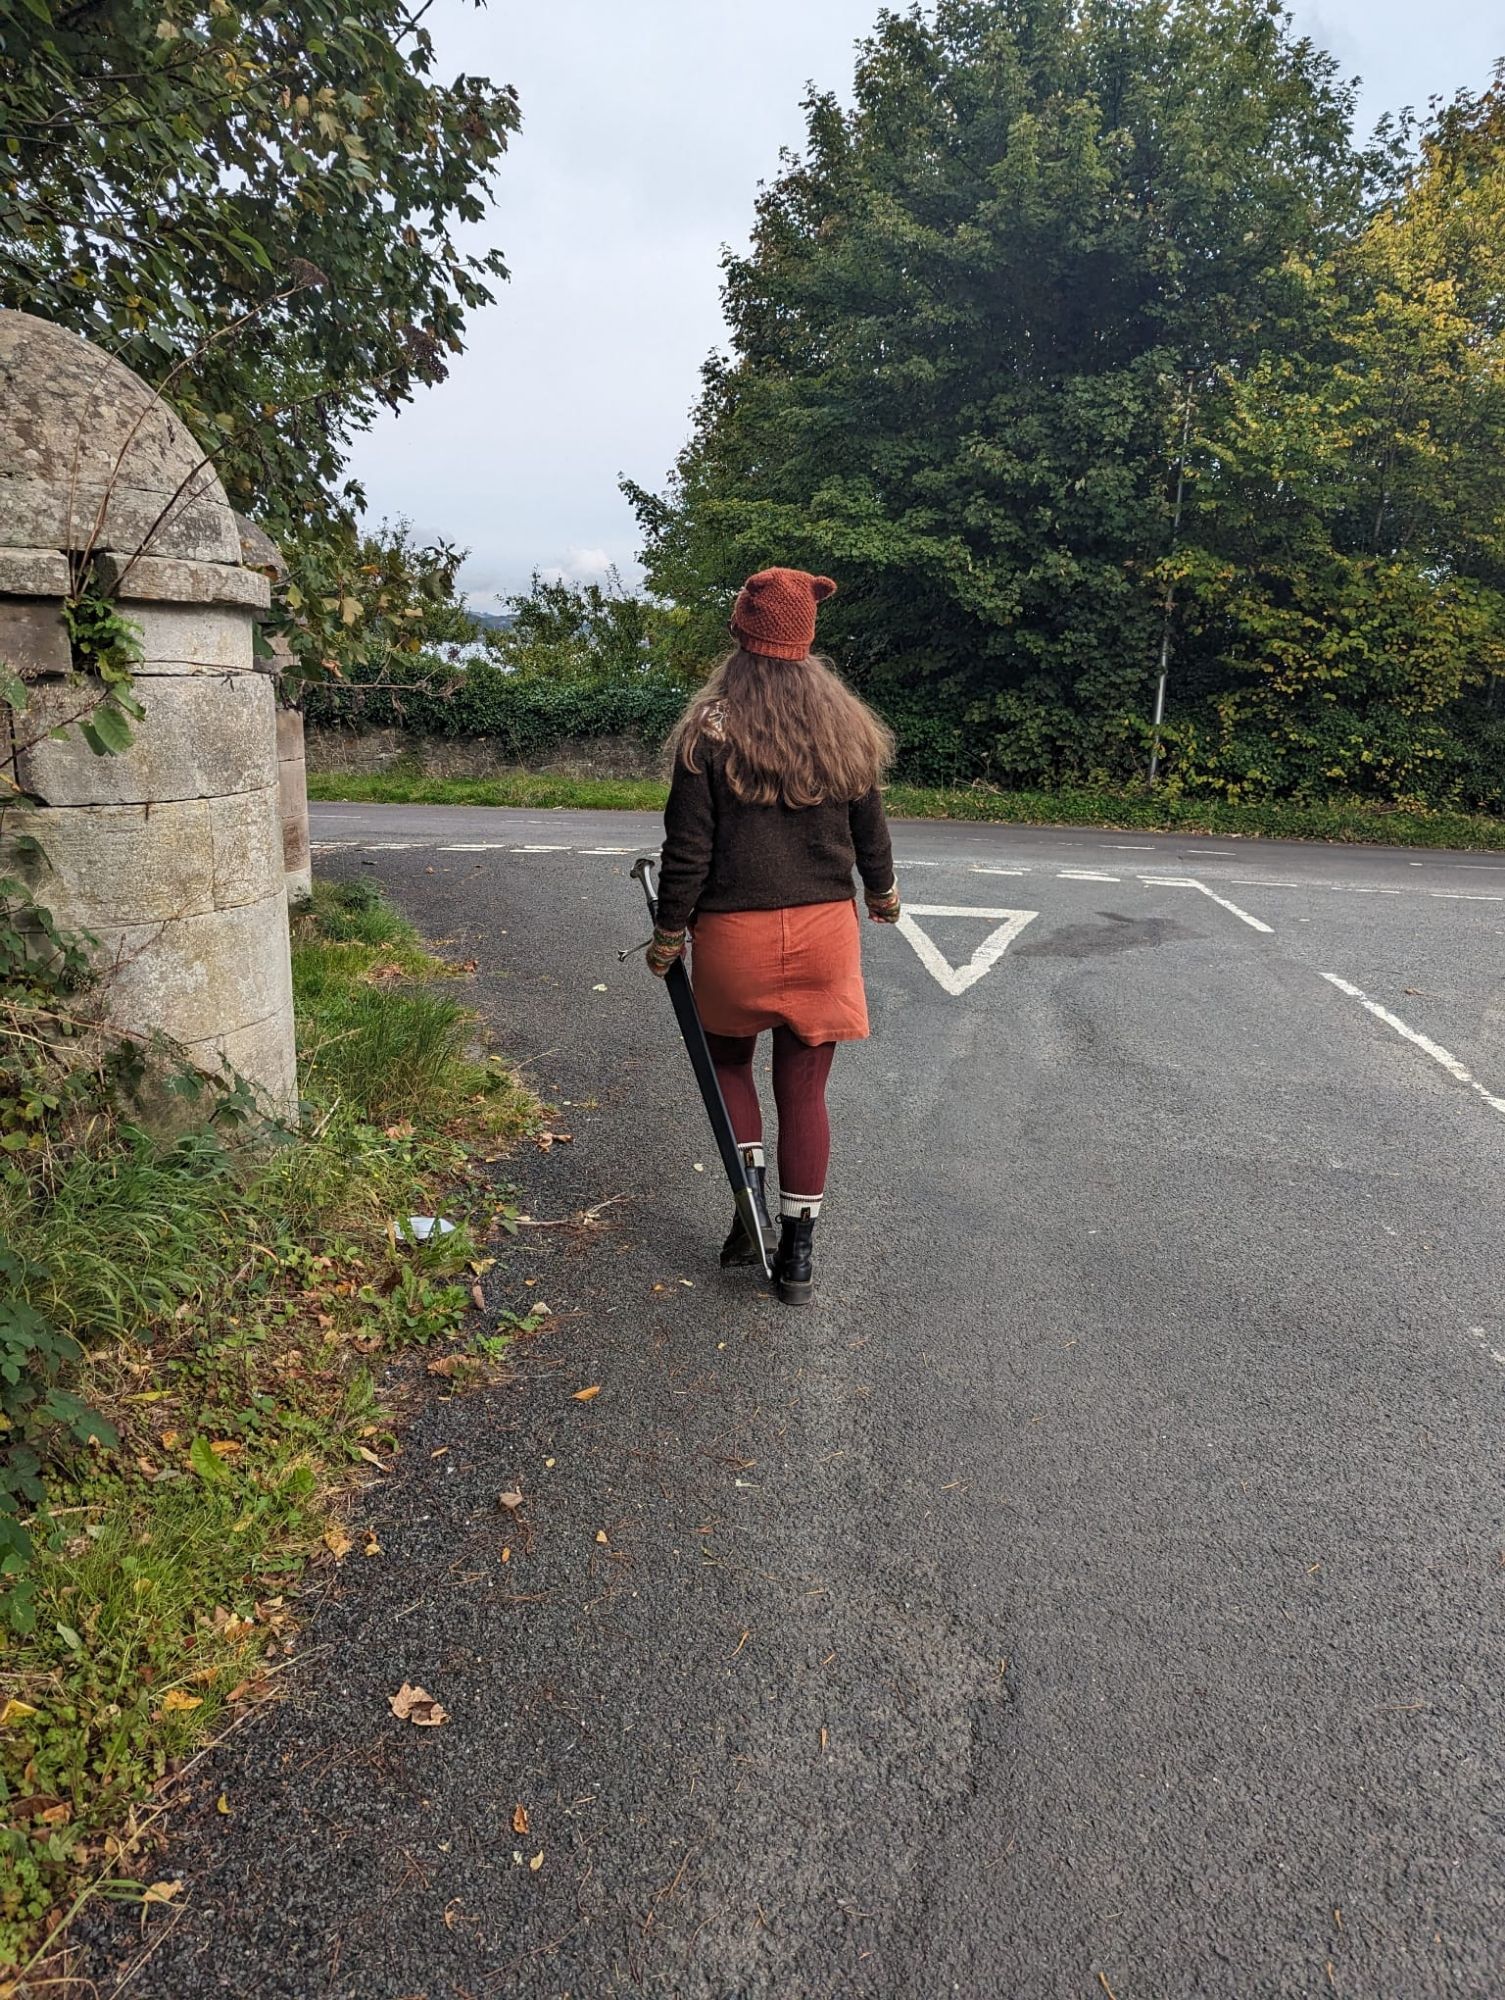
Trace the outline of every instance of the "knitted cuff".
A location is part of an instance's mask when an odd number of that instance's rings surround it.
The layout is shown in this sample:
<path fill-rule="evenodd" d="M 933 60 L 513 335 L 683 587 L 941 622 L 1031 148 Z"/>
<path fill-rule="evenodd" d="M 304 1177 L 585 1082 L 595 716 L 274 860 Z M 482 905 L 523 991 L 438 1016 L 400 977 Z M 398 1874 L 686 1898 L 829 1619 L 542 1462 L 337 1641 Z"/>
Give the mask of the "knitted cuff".
<path fill-rule="evenodd" d="M 900 909 L 900 895 L 896 881 L 888 890 L 880 893 L 867 891 L 865 899 L 869 912 L 875 915 L 885 915 L 895 913 Z"/>

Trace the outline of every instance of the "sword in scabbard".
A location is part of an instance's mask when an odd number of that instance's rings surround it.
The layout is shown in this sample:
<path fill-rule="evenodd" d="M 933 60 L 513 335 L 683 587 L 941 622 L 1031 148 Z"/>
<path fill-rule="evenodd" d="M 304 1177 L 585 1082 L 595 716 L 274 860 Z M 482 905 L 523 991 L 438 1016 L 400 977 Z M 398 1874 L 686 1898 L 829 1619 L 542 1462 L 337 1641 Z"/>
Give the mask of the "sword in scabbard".
<path fill-rule="evenodd" d="M 759 1220 L 752 1175 L 736 1139 L 700 1019 L 686 967 L 682 959 L 670 967 L 665 982 L 737 1209 L 749 1239 L 759 1246 L 765 1276 L 772 1276 L 771 1249 Z M 645 857 L 636 861 L 631 874 L 643 888 L 651 921 L 657 922 L 657 897 L 654 890 L 653 861 Z M 620 960 L 633 954 L 619 953 Z"/>

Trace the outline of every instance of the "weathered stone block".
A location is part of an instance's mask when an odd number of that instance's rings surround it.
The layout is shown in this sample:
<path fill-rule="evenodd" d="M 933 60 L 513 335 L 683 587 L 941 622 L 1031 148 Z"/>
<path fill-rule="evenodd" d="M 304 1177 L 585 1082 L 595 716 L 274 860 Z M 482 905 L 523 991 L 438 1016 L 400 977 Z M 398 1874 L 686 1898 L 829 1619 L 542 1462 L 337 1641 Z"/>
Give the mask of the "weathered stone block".
<path fill-rule="evenodd" d="M 143 677 L 134 690 L 146 717 L 134 726 L 135 741 L 124 754 L 96 757 L 73 727 L 59 741 L 45 738 L 17 755 L 21 784 L 51 805 L 125 804 L 259 791 L 276 782 L 274 696 L 271 682 L 261 675 L 216 675 Z M 87 684 L 80 682 L 39 685 L 27 727 L 33 734 L 53 716 L 60 723 L 83 707 Z"/>
<path fill-rule="evenodd" d="M 103 585 L 114 591 L 120 601 L 151 600 L 160 602 L 241 605 L 254 611 L 267 609 L 270 603 L 270 579 L 239 564 L 238 559 L 224 558 L 206 561 L 175 559 L 168 553 L 131 557 L 129 550 L 123 554 L 101 553 L 95 567 Z"/>
<path fill-rule="evenodd" d="M 221 910 L 261 901 L 276 894 L 282 883 L 283 870 L 278 786 L 270 785 L 257 792 L 216 798 L 206 801 L 212 844 L 214 905 Z"/>
<path fill-rule="evenodd" d="M 289 907 L 303 909 L 313 900 L 304 745 L 304 721 L 300 711 L 280 707 L 277 711 L 278 767 L 284 866 Z"/>
<path fill-rule="evenodd" d="M 197 1066 L 216 1076 L 222 1074 L 224 1063 L 256 1086 L 267 1109 L 286 1118 L 294 1116 L 297 1106 L 297 1086 L 293 1016 L 290 1008 L 267 1019 L 191 1046 L 187 1052 Z"/>
<path fill-rule="evenodd" d="M 68 559 L 60 550 L 17 547 L 0 547 L 0 593 L 24 597 L 49 597 L 61 599 L 68 594 L 71 585 Z"/>
<path fill-rule="evenodd" d="M 97 925 L 108 1009 L 115 1023 L 134 1032 L 158 1031 L 185 1045 L 207 1041 L 292 1009 L 287 903 L 279 887 L 275 896 L 236 910 L 214 911 L 159 925 Z"/>
<path fill-rule="evenodd" d="M 244 673 L 253 671 L 253 619 L 245 608 L 206 604 L 125 603 L 123 613 L 140 627 L 144 659 L 137 672 L 143 675 L 191 673 L 226 669 Z"/>
<path fill-rule="evenodd" d="M 215 876 L 209 803 L 200 799 L 145 805 L 45 808 L 17 816 L 11 837 L 0 841 L 0 872 L 16 872 L 64 927 L 94 930 L 107 918 L 119 925 L 168 921 L 214 908 Z M 45 861 L 26 863 L 16 859 L 14 835 L 32 834 L 44 851 Z"/>
<path fill-rule="evenodd" d="M 0 597 L 0 664 L 29 679 L 41 675 L 67 674 L 71 665 L 71 643 L 59 599 Z"/>
<path fill-rule="evenodd" d="M 140 489 L 122 478 L 112 485 L 81 482 L 71 490 L 66 475 L 57 481 L 0 473 L 0 543 L 63 550 L 87 547 L 116 552 L 123 561 L 144 545 L 157 555 L 226 564 L 239 564 L 239 539 L 215 477 L 192 479 L 179 500 L 153 489 Z"/>

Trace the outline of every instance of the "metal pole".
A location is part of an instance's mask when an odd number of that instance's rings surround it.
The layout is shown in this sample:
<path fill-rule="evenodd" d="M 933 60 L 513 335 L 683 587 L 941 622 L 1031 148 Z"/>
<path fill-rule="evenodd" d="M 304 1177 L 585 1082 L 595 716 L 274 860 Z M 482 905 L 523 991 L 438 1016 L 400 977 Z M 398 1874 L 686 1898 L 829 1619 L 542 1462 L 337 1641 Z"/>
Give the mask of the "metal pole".
<path fill-rule="evenodd" d="M 1152 740 L 1147 779 L 1152 785 L 1157 779 L 1168 677 L 1175 586 L 1173 579 L 1168 579 L 1164 601 L 1158 680 L 1152 726 Z M 1180 453 L 1178 458 L 1170 553 L 1175 555 L 1183 511 L 1186 454 L 1189 447 L 1189 435 L 1192 406 L 1192 379 L 1188 376 Z"/>

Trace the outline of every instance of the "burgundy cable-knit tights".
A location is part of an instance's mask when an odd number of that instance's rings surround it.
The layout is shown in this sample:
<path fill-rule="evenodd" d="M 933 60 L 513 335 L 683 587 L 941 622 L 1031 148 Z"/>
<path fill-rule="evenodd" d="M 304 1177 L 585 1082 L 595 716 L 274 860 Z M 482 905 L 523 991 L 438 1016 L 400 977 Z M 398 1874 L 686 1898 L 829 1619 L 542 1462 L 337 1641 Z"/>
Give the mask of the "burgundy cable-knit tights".
<path fill-rule="evenodd" d="M 793 1194 L 818 1197 L 824 1192 L 831 1138 L 824 1094 L 836 1044 L 807 1045 L 784 1026 L 773 1030 L 773 1086 L 779 1121 L 778 1173 L 781 1196 Z M 757 1036 L 732 1037 L 707 1034 L 707 1041 L 739 1144 L 762 1144 L 762 1114 L 753 1072 Z"/>

